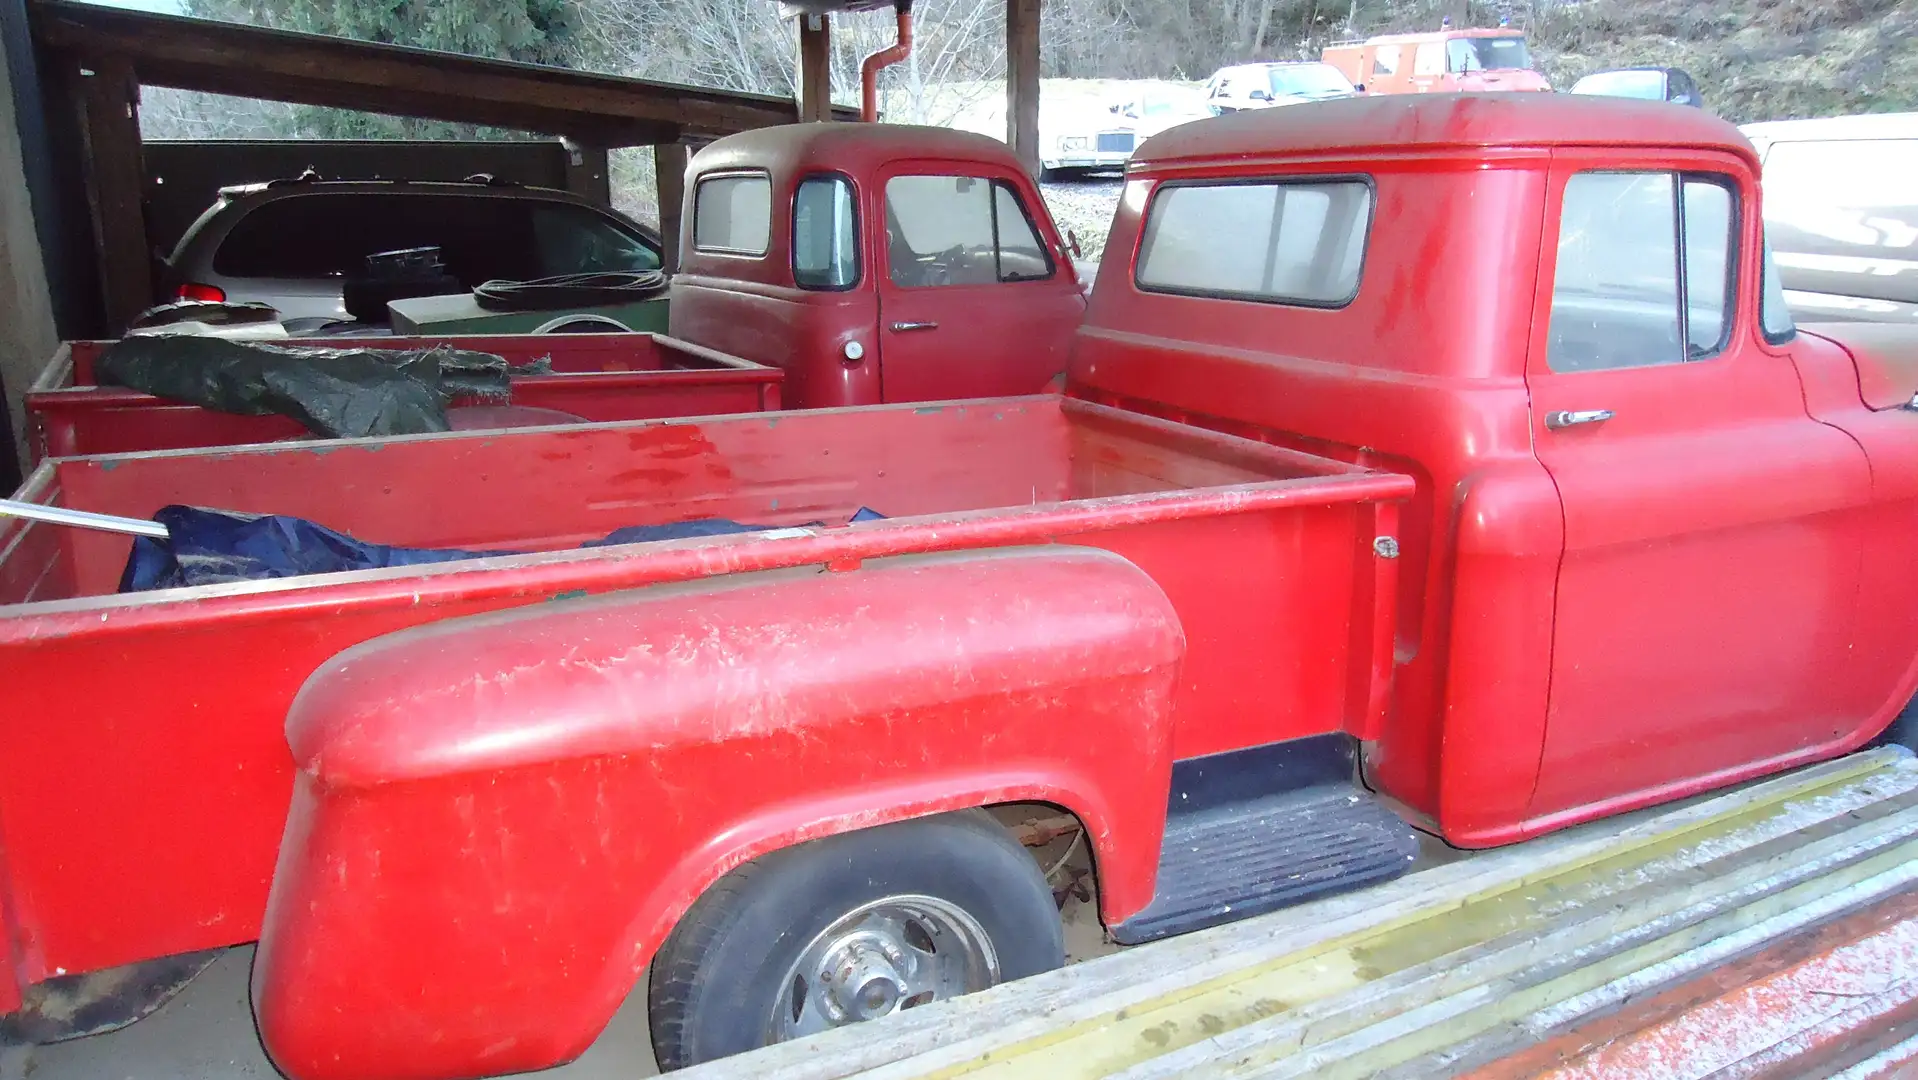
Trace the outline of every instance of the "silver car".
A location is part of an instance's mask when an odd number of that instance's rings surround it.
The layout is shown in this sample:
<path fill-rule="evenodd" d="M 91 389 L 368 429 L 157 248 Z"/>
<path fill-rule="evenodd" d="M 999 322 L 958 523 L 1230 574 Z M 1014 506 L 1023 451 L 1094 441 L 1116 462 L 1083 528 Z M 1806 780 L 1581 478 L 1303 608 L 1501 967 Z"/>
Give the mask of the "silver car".
<path fill-rule="evenodd" d="M 1762 199 L 1767 234 L 1791 310 L 1800 320 L 1874 321 L 1918 325 L 1918 112 L 1748 124 L 1742 129 L 1758 149 L 1763 162 Z"/>
<path fill-rule="evenodd" d="M 331 181 L 309 177 L 227 188 L 185 233 L 167 263 L 164 281 L 169 298 L 267 303 L 289 322 L 345 320 L 344 278 L 363 269 L 367 255 L 410 248 L 439 247 L 447 273 L 468 289 L 492 279 L 524 280 L 573 273 L 657 270 L 663 265 L 657 232 L 565 191 L 499 183 L 482 177 L 463 182 Z"/>

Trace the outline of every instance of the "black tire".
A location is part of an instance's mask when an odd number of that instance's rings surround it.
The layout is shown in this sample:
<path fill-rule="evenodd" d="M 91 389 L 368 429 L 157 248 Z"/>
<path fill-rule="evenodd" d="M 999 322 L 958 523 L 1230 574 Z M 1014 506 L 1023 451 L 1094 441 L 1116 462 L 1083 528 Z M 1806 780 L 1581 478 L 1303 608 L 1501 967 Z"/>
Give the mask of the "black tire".
<path fill-rule="evenodd" d="M 673 1070 L 756 1048 L 768 1042 L 768 1016 L 783 994 L 786 977 L 809 944 L 844 915 L 867 903 L 903 893 L 932 897 L 961 908 L 977 922 L 998 956 L 1001 982 L 1047 971 L 1064 963 L 1062 927 L 1051 893 L 1033 857 L 985 811 L 969 811 L 886 825 L 818 840 L 775 852 L 738 868 L 715 883 L 688 911 L 653 961 L 649 990 L 649 1017 L 656 1059 L 661 1070 Z"/>

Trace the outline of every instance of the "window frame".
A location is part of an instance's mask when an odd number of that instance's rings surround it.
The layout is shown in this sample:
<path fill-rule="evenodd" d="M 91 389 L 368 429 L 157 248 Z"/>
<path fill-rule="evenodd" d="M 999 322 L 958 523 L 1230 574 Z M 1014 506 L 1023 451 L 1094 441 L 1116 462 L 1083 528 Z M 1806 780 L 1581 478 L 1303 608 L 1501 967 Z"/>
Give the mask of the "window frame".
<path fill-rule="evenodd" d="M 1155 186 L 1140 217 L 1139 237 L 1132 254 L 1132 283 L 1139 292 L 1195 298 L 1246 302 L 1318 310 L 1342 310 L 1354 303 L 1362 289 L 1370 254 L 1370 239 L 1377 220 L 1378 194 L 1376 179 L 1371 173 L 1337 173 L 1229 178 L 1224 180 L 1194 179 L 1165 181 Z M 1157 203 L 1165 191 L 1191 187 L 1210 188 L 1291 186 L 1316 187 L 1353 182 L 1362 184 L 1367 190 L 1367 218 L 1361 246 L 1359 267 L 1350 293 L 1341 299 L 1327 301 L 1243 292 L 1146 284 L 1141 277 L 1146 247 Z"/>
<path fill-rule="evenodd" d="M 1551 365 L 1549 344 L 1543 356 L 1544 369 L 1555 376 L 1574 376 L 1700 363 L 1720 359 L 1733 350 L 1740 316 L 1747 300 L 1741 295 L 1744 211 L 1739 178 L 1732 173 L 1693 168 L 1575 168 L 1566 173 L 1555 194 L 1557 214 L 1552 243 L 1551 287 L 1545 296 L 1545 336 L 1549 343 L 1561 274 L 1566 194 L 1577 177 L 1592 175 L 1633 176 L 1665 176 L 1673 179 L 1670 208 L 1674 246 L 1675 296 L 1678 342 L 1676 359 L 1644 364 L 1563 370 Z M 1687 248 L 1688 234 L 1684 209 L 1686 184 L 1696 182 L 1725 189 L 1730 199 L 1726 257 L 1726 297 L 1721 334 L 1713 351 L 1694 357 L 1689 355 L 1691 347 L 1689 262 Z"/>
<path fill-rule="evenodd" d="M 865 248 L 864 219 L 860 204 L 861 188 L 850 174 L 839 170 L 812 170 L 799 175 L 792 188 L 789 221 L 789 270 L 792 274 L 795 287 L 811 292 L 848 292 L 858 289 L 865 280 Z M 818 285 L 801 282 L 798 264 L 798 199 L 801 188 L 808 182 L 817 180 L 836 181 L 846 184 L 852 216 L 853 273 L 850 281 L 842 285 Z"/>
<path fill-rule="evenodd" d="M 1040 283 L 1057 281 L 1060 273 L 1058 256 L 1015 181 L 1002 172 L 926 172 L 907 169 L 887 173 L 879 183 L 877 195 L 882 207 L 888 215 L 897 216 L 889 197 L 889 186 L 894 180 L 913 177 L 966 178 L 987 182 L 990 194 L 987 202 L 988 218 L 994 258 L 994 280 L 990 282 L 952 283 L 927 285 L 904 284 L 896 279 L 890 244 L 885 245 L 885 273 L 877 276 L 888 288 L 910 290 L 939 290 L 959 288 L 980 288 Z M 1002 188 L 1011 194 L 1046 263 L 1047 273 L 1043 276 L 1003 278 L 1002 259 L 1004 248 L 999 228 L 997 194 Z M 911 249 L 911 241 L 900 224 L 901 237 Z"/>
<path fill-rule="evenodd" d="M 740 258 L 763 259 L 771 252 L 775 239 L 773 226 L 777 219 L 772 179 L 769 171 L 764 169 L 726 169 L 702 174 L 694 181 L 691 238 L 691 248 L 695 253 Z M 730 179 L 759 179 L 767 183 L 768 203 L 767 237 L 765 247 L 757 251 L 741 248 L 701 245 L 699 241 L 699 203 L 704 187 L 710 182 Z"/>

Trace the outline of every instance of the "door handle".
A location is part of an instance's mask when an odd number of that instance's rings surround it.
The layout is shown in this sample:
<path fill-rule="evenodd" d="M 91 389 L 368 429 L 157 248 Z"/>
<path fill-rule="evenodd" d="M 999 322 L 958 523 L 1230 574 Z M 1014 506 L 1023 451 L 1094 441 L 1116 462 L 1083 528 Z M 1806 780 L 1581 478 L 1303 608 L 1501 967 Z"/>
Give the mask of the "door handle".
<path fill-rule="evenodd" d="M 938 323 L 934 321 L 902 321 L 892 323 L 890 329 L 895 332 L 907 332 L 937 329 Z"/>
<path fill-rule="evenodd" d="M 1548 429 L 1557 430 L 1581 425 L 1601 423 L 1614 417 L 1614 411 L 1607 409 L 1568 411 L 1561 410 L 1548 413 L 1544 421 Z"/>

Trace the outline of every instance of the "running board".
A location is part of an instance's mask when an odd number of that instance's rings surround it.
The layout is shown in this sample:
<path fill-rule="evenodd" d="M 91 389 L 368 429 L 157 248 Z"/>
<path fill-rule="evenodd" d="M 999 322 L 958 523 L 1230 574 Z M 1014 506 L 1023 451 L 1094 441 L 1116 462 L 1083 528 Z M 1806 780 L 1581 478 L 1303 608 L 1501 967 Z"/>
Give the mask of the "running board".
<path fill-rule="evenodd" d="M 1419 848 L 1416 834 L 1400 817 L 1354 783 L 1350 741 L 1332 735 L 1180 762 L 1175 767 L 1170 806 L 1152 903 L 1137 915 L 1111 928 L 1112 938 L 1123 944 L 1136 944 L 1266 913 L 1285 906 L 1389 880 L 1409 870 Z"/>

